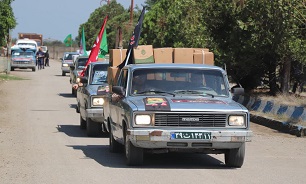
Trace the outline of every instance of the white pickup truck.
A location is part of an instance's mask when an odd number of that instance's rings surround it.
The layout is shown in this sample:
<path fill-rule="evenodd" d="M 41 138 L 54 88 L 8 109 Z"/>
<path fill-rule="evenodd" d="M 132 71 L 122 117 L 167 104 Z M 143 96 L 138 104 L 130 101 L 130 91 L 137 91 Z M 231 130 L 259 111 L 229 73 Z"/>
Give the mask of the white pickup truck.
<path fill-rule="evenodd" d="M 225 164 L 230 167 L 242 167 L 245 156 L 245 142 L 251 141 L 252 133 L 249 122 L 249 112 L 244 106 L 232 100 L 232 94 L 241 94 L 244 92 L 243 88 L 230 88 L 226 73 L 222 68 L 216 66 L 192 64 L 134 64 L 126 66 L 121 70 L 116 84 L 113 85 L 109 94 L 104 103 L 104 125 L 110 134 L 110 152 L 119 152 L 125 150 L 125 154 L 128 165 L 142 165 L 144 158 L 144 152 L 154 153 L 177 152 L 192 152 L 208 154 L 225 154 Z M 145 81 L 139 86 L 139 76 Z"/>

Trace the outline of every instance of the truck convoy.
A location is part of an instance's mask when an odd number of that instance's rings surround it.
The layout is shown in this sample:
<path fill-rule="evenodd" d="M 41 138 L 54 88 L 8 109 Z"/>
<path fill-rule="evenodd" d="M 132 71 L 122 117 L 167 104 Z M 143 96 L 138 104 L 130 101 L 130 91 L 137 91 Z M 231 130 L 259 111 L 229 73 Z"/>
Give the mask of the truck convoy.
<path fill-rule="evenodd" d="M 162 53 L 157 49 L 153 51 L 152 46 L 138 46 L 134 51 L 134 64 L 127 65 L 120 70 L 116 67 L 121 60 L 123 50 L 115 49 L 110 52 L 110 64 L 108 75 L 109 93 L 105 93 L 103 108 L 104 123 L 102 127 L 110 134 L 109 147 L 111 152 L 119 152 L 124 150 L 127 165 L 142 165 L 144 158 L 144 153 L 191 152 L 209 154 L 224 154 L 225 165 L 231 167 L 242 167 L 245 156 L 245 142 L 251 141 L 252 133 L 249 122 L 250 114 L 244 106 L 232 100 L 233 95 L 238 95 L 244 92 L 243 88 L 230 88 L 226 71 L 219 67 L 213 66 L 212 53 L 205 49 L 201 49 L 183 48 L 162 48 Z"/>

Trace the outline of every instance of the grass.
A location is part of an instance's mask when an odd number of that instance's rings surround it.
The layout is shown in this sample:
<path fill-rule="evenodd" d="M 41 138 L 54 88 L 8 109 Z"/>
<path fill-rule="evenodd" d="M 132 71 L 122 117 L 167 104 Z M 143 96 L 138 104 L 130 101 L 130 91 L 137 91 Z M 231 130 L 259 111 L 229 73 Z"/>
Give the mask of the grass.
<path fill-rule="evenodd" d="M 8 74 L 1 74 L 0 72 L 0 81 L 16 80 L 23 80 L 25 79 L 17 76 L 16 76 Z"/>

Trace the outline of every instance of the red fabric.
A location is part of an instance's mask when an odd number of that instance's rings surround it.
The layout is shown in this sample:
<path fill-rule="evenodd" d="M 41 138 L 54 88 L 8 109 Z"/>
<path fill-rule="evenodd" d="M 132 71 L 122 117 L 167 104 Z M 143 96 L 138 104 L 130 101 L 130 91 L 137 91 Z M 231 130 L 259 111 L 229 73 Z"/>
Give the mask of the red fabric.
<path fill-rule="evenodd" d="M 109 16 L 106 16 L 103 23 L 99 33 L 94 43 L 90 53 L 89 58 L 86 63 L 84 68 L 80 75 L 81 76 L 83 77 L 85 73 L 85 69 L 86 70 L 88 65 L 92 62 L 96 62 L 98 60 L 98 56 L 100 49 L 100 45 L 102 40 L 102 36 L 105 28 L 108 17 Z"/>

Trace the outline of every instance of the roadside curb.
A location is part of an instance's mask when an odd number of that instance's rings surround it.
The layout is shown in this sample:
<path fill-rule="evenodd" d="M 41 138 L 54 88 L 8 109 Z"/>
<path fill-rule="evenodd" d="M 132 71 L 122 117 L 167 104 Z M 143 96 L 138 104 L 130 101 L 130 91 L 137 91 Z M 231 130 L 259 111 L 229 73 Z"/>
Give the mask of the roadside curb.
<path fill-rule="evenodd" d="M 233 96 L 233 100 L 245 106 L 250 112 L 250 118 L 252 122 L 277 130 L 294 135 L 300 137 L 304 137 L 306 134 L 306 127 L 287 122 L 284 122 L 266 117 L 261 116 L 256 114 L 256 112 L 266 113 L 270 113 L 276 115 L 285 116 L 288 120 L 293 119 L 297 120 L 306 121 L 306 108 L 302 107 L 297 107 L 284 105 L 280 104 L 270 101 L 263 100 L 257 97 L 241 96 Z"/>

